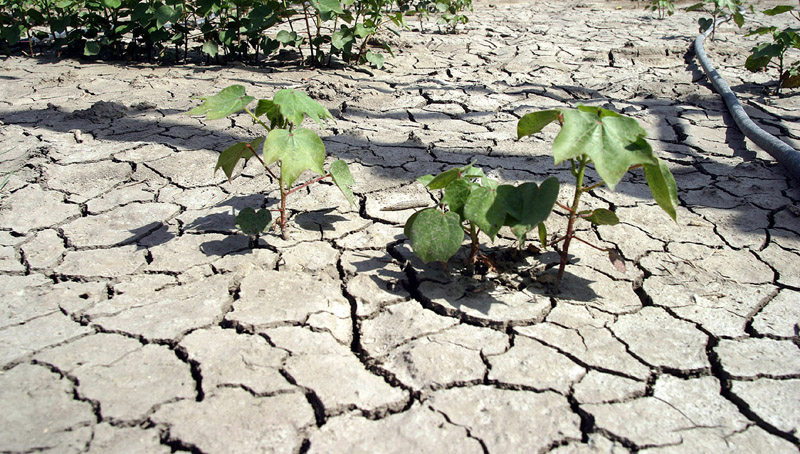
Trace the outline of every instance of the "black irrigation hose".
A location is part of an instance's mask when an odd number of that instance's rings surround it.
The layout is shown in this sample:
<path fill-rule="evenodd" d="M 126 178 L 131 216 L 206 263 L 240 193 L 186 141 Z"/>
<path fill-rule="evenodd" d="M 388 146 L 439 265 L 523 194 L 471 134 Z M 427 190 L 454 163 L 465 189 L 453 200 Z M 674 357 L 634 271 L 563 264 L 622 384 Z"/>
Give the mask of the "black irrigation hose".
<path fill-rule="evenodd" d="M 789 174 L 795 178 L 800 179 L 800 153 L 791 146 L 768 133 L 755 124 L 749 117 L 727 83 L 718 73 L 706 55 L 703 45 L 704 40 L 713 27 L 709 27 L 707 31 L 698 35 L 694 43 L 695 53 L 703 68 L 708 78 L 716 90 L 722 97 L 737 125 L 744 135 L 772 156 L 787 169 Z"/>

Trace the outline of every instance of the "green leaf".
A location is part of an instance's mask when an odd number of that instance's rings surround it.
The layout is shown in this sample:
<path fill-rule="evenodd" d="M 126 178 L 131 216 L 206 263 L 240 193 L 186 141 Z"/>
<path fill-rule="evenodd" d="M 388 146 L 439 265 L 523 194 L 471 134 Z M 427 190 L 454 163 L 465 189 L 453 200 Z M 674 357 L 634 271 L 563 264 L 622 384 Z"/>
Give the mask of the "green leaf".
<path fill-rule="evenodd" d="M 540 242 L 543 250 L 547 247 L 547 231 L 546 226 L 543 222 L 538 225 L 538 234 Z"/>
<path fill-rule="evenodd" d="M 434 178 L 434 176 L 430 174 L 428 174 L 417 178 L 417 181 L 426 186 L 428 186 L 430 183 Z"/>
<path fill-rule="evenodd" d="M 167 23 L 173 23 L 180 17 L 181 13 L 180 9 L 175 9 L 168 5 L 161 5 L 156 11 L 155 15 L 156 19 L 156 27 L 161 28 Z"/>
<path fill-rule="evenodd" d="M 96 41 L 86 41 L 84 48 L 84 56 L 93 56 L 99 54 L 101 50 L 101 44 Z"/>
<path fill-rule="evenodd" d="M 623 116 L 602 108 L 586 106 L 580 106 L 578 110 L 562 110 L 563 125 L 553 144 L 553 152 L 556 164 L 585 155 L 592 159 L 596 171 L 612 191 L 631 166 L 638 164 L 658 164 L 650 146 L 644 139 L 646 132 L 635 119 Z"/>
<path fill-rule="evenodd" d="M 279 106 L 281 114 L 290 122 L 296 126 L 300 125 L 306 115 L 321 125 L 326 121 L 333 118 L 328 110 L 309 97 L 306 93 L 290 89 L 282 89 L 277 92 L 273 98 L 273 102 Z"/>
<path fill-rule="evenodd" d="M 765 27 L 759 27 L 747 33 L 745 36 L 761 35 L 770 34 L 771 34 L 778 29 L 774 26 L 768 26 L 770 27 L 763 26 Z M 763 45 L 767 43 L 762 44 Z"/>
<path fill-rule="evenodd" d="M 285 119 L 281 113 L 278 105 L 271 100 L 264 99 L 260 99 L 255 110 L 254 115 L 258 117 L 266 114 L 266 115 L 269 120 L 271 129 L 278 127 L 284 127 Z"/>
<path fill-rule="evenodd" d="M 218 46 L 216 42 L 212 41 L 207 41 L 203 44 L 202 49 L 203 53 L 207 54 L 208 55 L 213 58 L 214 57 L 218 54 Z"/>
<path fill-rule="evenodd" d="M 470 185 L 465 179 L 455 179 L 446 186 L 442 200 L 442 201 L 450 210 L 458 214 L 463 219 L 464 215 L 463 212 L 464 205 L 470 193 Z"/>
<path fill-rule="evenodd" d="M 264 137 L 260 137 L 250 142 L 240 142 L 225 149 L 218 158 L 216 165 L 214 169 L 214 173 L 221 168 L 230 182 L 232 179 L 233 171 L 239 160 L 243 159 L 245 166 L 249 159 L 253 157 L 255 149 L 256 150 L 263 145 Z"/>
<path fill-rule="evenodd" d="M 532 182 L 522 184 L 514 188 L 506 197 L 506 206 L 511 219 L 506 218 L 506 223 L 511 227 L 512 231 L 522 244 L 528 232 L 541 223 L 550 215 L 557 199 L 560 185 L 556 177 L 550 177 L 539 186 Z"/>
<path fill-rule="evenodd" d="M 740 28 L 743 26 L 744 22 L 744 16 L 738 11 L 733 14 L 733 20 L 736 25 Z"/>
<path fill-rule="evenodd" d="M 321 13 L 326 13 L 345 14 L 339 1 L 337 0 L 315 0 L 313 3 L 314 7 Z"/>
<path fill-rule="evenodd" d="M 257 212 L 253 209 L 248 207 L 241 210 L 235 218 L 237 226 L 247 235 L 256 236 L 266 230 L 271 223 L 272 219 L 271 212 L 267 209 L 261 209 Z"/>
<path fill-rule="evenodd" d="M 204 115 L 210 120 L 219 119 L 240 111 L 246 107 L 249 103 L 256 98 L 246 95 L 244 86 L 238 85 L 233 85 L 224 89 L 216 95 L 209 97 L 202 97 L 198 98 L 205 101 L 202 104 L 188 112 L 189 115 Z"/>
<path fill-rule="evenodd" d="M 704 10 L 705 5 L 704 2 L 700 2 L 686 8 L 685 11 L 689 12 L 693 11 Z"/>
<path fill-rule="evenodd" d="M 453 181 L 461 177 L 462 168 L 453 168 L 441 173 L 427 183 L 428 188 L 434 190 L 438 189 L 442 189 L 449 185 Z"/>
<path fill-rule="evenodd" d="M 519 121 L 517 127 L 518 139 L 535 134 L 542 130 L 545 126 L 558 119 L 560 112 L 559 110 L 547 110 L 525 114 Z"/>
<path fill-rule="evenodd" d="M 296 32 L 291 32 L 284 30 L 280 30 L 276 36 L 276 40 L 285 45 L 288 45 L 297 41 L 297 36 Z"/>
<path fill-rule="evenodd" d="M 504 225 L 507 212 L 508 212 L 504 198 L 497 198 L 498 190 L 484 187 L 479 187 L 471 192 L 464 205 L 463 211 L 465 220 L 472 221 L 493 241 L 502 226 Z"/>
<path fill-rule="evenodd" d="M 385 59 L 385 58 L 382 54 L 373 52 L 371 51 L 367 51 L 365 58 L 371 64 L 378 69 L 382 69 Z"/>
<path fill-rule="evenodd" d="M 657 203 L 673 220 L 677 222 L 677 217 L 676 208 L 679 203 L 677 195 L 677 186 L 673 176 L 670 171 L 668 166 L 659 159 L 657 165 L 645 165 L 644 167 L 646 180 L 653 196 Z"/>
<path fill-rule="evenodd" d="M 105 7 L 108 8 L 112 9 L 116 9 L 120 7 L 122 3 L 121 0 L 103 0 L 102 2 Z"/>
<path fill-rule="evenodd" d="M 790 11 L 794 11 L 794 7 L 789 5 L 779 5 L 764 11 L 763 10 L 763 14 L 770 16 L 774 16 L 780 14 Z"/>
<path fill-rule="evenodd" d="M 346 162 L 342 160 L 336 160 L 330 165 L 329 172 L 334 182 L 344 195 L 352 206 L 356 206 L 355 197 L 351 189 L 351 187 L 355 182 Z"/>
<path fill-rule="evenodd" d="M 620 223 L 619 219 L 614 212 L 607 209 L 600 208 L 595 210 L 588 216 L 583 218 L 596 225 L 616 225 Z"/>
<path fill-rule="evenodd" d="M 323 142 L 314 131 L 304 128 L 298 128 L 290 132 L 284 129 L 273 129 L 268 135 L 263 148 L 263 158 L 265 166 L 280 161 L 281 169 L 280 179 L 283 187 L 289 188 L 304 170 L 309 170 L 319 174 L 323 174 L 323 166 L 325 155 L 325 148 Z"/>
<path fill-rule="evenodd" d="M 460 248 L 464 238 L 464 233 L 459 216 L 453 212 L 442 212 L 434 208 L 427 208 L 416 213 L 409 218 L 404 228 L 404 232 L 409 239 L 414 253 L 425 263 L 433 261 L 447 262 Z"/>
<path fill-rule="evenodd" d="M 347 28 L 343 28 L 333 33 L 331 37 L 331 43 L 335 48 L 340 49 L 344 49 L 353 44 L 354 38 L 351 30 Z"/>

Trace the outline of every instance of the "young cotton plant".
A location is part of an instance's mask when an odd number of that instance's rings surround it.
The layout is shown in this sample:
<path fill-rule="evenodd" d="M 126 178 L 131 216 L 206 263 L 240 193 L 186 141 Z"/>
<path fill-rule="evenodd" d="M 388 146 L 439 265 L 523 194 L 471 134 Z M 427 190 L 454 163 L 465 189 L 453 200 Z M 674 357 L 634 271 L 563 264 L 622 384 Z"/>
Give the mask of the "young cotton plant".
<path fill-rule="evenodd" d="M 343 160 L 337 160 L 331 164 L 327 173 L 323 169 L 326 152 L 323 142 L 314 131 L 300 126 L 306 116 L 322 125 L 329 119 L 333 118 L 329 111 L 302 92 L 289 89 L 279 90 L 272 99 L 259 99 L 254 112 L 246 107 L 256 98 L 246 95 L 244 86 L 233 85 L 212 96 L 198 98 L 205 102 L 190 111 L 189 115 L 201 115 L 210 120 L 223 118 L 243 110 L 269 133 L 264 137 L 260 137 L 248 142 L 239 142 L 225 149 L 219 156 L 214 171 L 222 169 L 230 183 L 235 168 L 240 161 L 246 162 L 254 157 L 261 162 L 267 174 L 280 184 L 280 205 L 276 211 L 281 215 L 277 221 L 282 237 L 286 238 L 287 219 L 286 202 L 289 195 L 314 183 L 330 177 L 351 204 L 355 206 L 355 196 L 350 188 L 354 182 L 348 166 Z M 236 217 L 236 224 L 246 235 L 257 236 L 273 224 L 270 210 L 245 208 Z M 322 175 L 308 182 L 292 187 L 299 176 L 306 170 Z M 278 176 L 269 166 L 278 162 Z"/>
<path fill-rule="evenodd" d="M 469 263 L 474 265 L 478 259 L 479 233 L 483 232 L 493 241 L 503 226 L 509 226 L 522 246 L 529 231 L 539 226 L 541 237 L 545 236 L 542 222 L 548 217 L 553 208 L 558 194 L 559 184 L 556 178 L 548 178 L 540 186 L 532 182 L 516 186 L 499 184 L 496 180 L 490 178 L 479 168 L 471 164 L 461 167 L 450 169 L 436 176 L 426 175 L 417 180 L 432 190 L 443 190 L 443 195 L 437 207 L 424 209 L 415 213 L 407 220 L 404 230 L 416 255 L 426 263 L 433 261 L 446 263 L 461 247 L 466 233 L 471 241 Z"/>
<path fill-rule="evenodd" d="M 764 42 L 752 48 L 751 53 L 744 65 L 750 72 L 766 71 L 770 66 L 774 66 L 778 72 L 778 83 L 774 94 L 779 94 L 781 88 L 795 88 L 800 87 L 800 61 L 796 61 L 792 64 L 786 64 L 786 52 L 792 50 L 796 51 L 800 50 L 800 28 L 787 27 L 782 30 L 775 26 L 765 26 L 756 29 L 748 33 L 747 36 L 758 35 L 772 35 L 772 42 Z M 775 16 L 781 14 L 788 13 L 800 23 L 800 10 L 790 5 L 779 5 L 762 12 L 768 16 Z"/>
<path fill-rule="evenodd" d="M 550 123 L 556 121 L 561 125 L 561 130 L 554 140 L 553 153 L 556 166 L 568 160 L 575 180 L 575 188 L 571 206 L 558 205 L 568 212 L 568 222 L 565 235 L 550 242 L 549 246 L 564 242 L 560 252 L 560 264 L 555 286 L 557 291 L 567 263 L 570 243 L 573 238 L 610 253 L 611 261 L 617 263 L 620 259 L 615 250 L 601 249 L 575 236 L 575 223 L 580 218 L 597 225 L 615 225 L 620 222 L 615 213 L 606 209 L 580 211 L 581 195 L 605 184 L 613 191 L 627 171 L 637 168 L 643 168 L 647 183 L 656 202 L 672 219 L 676 221 L 676 208 L 678 204 L 676 183 L 667 165 L 654 155 L 652 148 L 645 139 L 646 132 L 636 120 L 599 107 L 580 106 L 576 109 L 545 110 L 527 114 L 519 120 L 517 130 L 519 139 L 537 133 Z M 591 163 L 602 181 L 596 184 L 584 186 L 585 173 Z"/>

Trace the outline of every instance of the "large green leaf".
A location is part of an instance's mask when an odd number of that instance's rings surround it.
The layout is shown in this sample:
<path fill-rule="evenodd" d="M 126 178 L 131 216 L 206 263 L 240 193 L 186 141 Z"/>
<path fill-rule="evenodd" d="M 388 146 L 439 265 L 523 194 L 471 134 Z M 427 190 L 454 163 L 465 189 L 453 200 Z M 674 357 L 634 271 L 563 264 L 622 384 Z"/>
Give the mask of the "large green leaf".
<path fill-rule="evenodd" d="M 247 235 L 256 236 L 263 232 L 271 223 L 272 219 L 272 215 L 268 209 L 263 209 L 256 211 L 253 209 L 248 207 L 241 210 L 235 218 L 237 226 Z"/>
<path fill-rule="evenodd" d="M 246 95 L 244 86 L 238 85 L 233 85 L 224 89 L 218 94 L 208 97 L 200 97 L 204 102 L 187 113 L 190 115 L 204 115 L 210 120 L 219 119 L 240 111 L 256 98 Z"/>
<path fill-rule="evenodd" d="M 414 253 L 425 263 L 433 261 L 447 262 L 460 248 L 464 238 L 464 233 L 459 216 L 453 212 L 443 212 L 433 208 L 427 208 L 416 213 L 409 218 L 403 230 L 410 241 Z"/>
<path fill-rule="evenodd" d="M 646 132 L 635 119 L 622 116 L 611 111 L 597 107 L 580 106 L 578 110 L 562 110 L 563 126 L 553 144 L 553 152 L 556 164 L 585 155 L 593 160 L 596 171 L 612 191 L 631 166 L 638 164 L 658 164 L 649 144 L 644 139 Z"/>
<path fill-rule="evenodd" d="M 351 189 L 351 187 L 355 182 L 346 162 L 342 160 L 336 160 L 331 165 L 329 171 L 334 182 L 344 195 L 352 206 L 356 205 L 355 197 Z"/>
<path fill-rule="evenodd" d="M 282 89 L 277 92 L 273 98 L 273 102 L 279 106 L 281 114 L 290 122 L 295 126 L 299 126 L 302 122 L 305 114 L 318 123 L 321 124 L 328 119 L 332 119 L 333 117 L 328 110 L 309 97 L 306 93 L 290 89 Z"/>
<path fill-rule="evenodd" d="M 504 225 L 507 212 L 508 212 L 504 197 L 497 197 L 498 190 L 485 187 L 481 187 L 472 190 L 464 205 L 463 213 L 465 219 L 475 223 L 490 239 L 494 240 L 501 227 Z"/>
<path fill-rule="evenodd" d="M 323 166 L 325 155 L 325 148 L 323 142 L 314 131 L 304 128 L 298 128 L 290 132 L 284 129 L 273 129 L 268 135 L 263 148 L 263 158 L 265 165 L 280 161 L 281 169 L 280 181 L 283 186 L 288 189 L 304 170 L 310 170 L 318 174 L 323 174 Z"/>
<path fill-rule="evenodd" d="M 225 149 L 218 158 L 214 171 L 215 172 L 221 168 L 224 172 L 229 182 L 232 180 L 233 171 L 238 162 L 243 159 L 246 165 L 247 161 L 253 157 L 255 150 L 262 146 L 263 137 L 260 137 L 250 142 L 240 142 Z"/>
<path fill-rule="evenodd" d="M 560 185 L 556 177 L 550 177 L 539 186 L 532 182 L 522 184 L 510 191 L 506 198 L 506 204 L 509 215 L 506 220 L 506 224 L 510 226 L 512 231 L 522 244 L 528 232 L 541 223 L 550 215 L 557 199 Z"/>
<path fill-rule="evenodd" d="M 557 119 L 560 113 L 560 110 L 547 110 L 543 111 L 533 112 L 523 116 L 519 121 L 517 127 L 518 138 L 522 138 L 539 132 L 546 126 Z"/>
<path fill-rule="evenodd" d="M 676 208 L 679 203 L 677 195 L 677 187 L 673 176 L 667 165 L 659 159 L 657 165 L 644 165 L 646 179 L 649 187 L 654 198 L 660 207 L 675 221 L 677 220 Z"/>

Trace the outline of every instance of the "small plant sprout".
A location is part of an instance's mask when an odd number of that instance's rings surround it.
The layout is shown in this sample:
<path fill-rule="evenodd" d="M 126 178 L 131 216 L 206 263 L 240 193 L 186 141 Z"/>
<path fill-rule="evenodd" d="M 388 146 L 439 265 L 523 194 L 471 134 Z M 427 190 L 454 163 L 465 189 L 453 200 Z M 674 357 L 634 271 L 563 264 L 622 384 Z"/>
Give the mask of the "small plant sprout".
<path fill-rule="evenodd" d="M 664 19 L 668 16 L 672 16 L 674 13 L 675 3 L 671 0 L 653 0 L 649 8 L 652 11 L 658 11 L 658 19 Z"/>
<path fill-rule="evenodd" d="M 677 191 L 675 181 L 667 165 L 655 156 L 651 147 L 645 139 L 646 132 L 636 120 L 599 107 L 580 106 L 576 109 L 547 110 L 530 113 L 519 119 L 517 129 L 519 138 L 535 134 L 553 121 L 557 121 L 562 127 L 553 144 L 553 153 L 556 166 L 568 160 L 575 180 L 575 188 L 571 206 L 558 205 L 569 213 L 566 233 L 547 244 L 554 245 L 563 242 L 560 252 L 560 264 L 555 286 L 555 292 L 559 288 L 567 262 L 570 243 L 573 238 L 588 243 L 575 236 L 575 223 L 580 218 L 597 225 L 615 225 L 620 222 L 615 213 L 606 209 L 580 211 L 581 195 L 605 184 L 613 191 L 626 172 L 636 168 L 643 168 L 648 185 L 656 202 L 672 219 L 676 221 Z M 584 187 L 584 178 L 588 165 L 592 163 L 602 182 Z M 615 250 L 604 249 L 589 244 L 593 247 L 608 252 L 613 264 L 621 263 L 621 258 Z"/>
<path fill-rule="evenodd" d="M 744 16 L 740 10 L 742 7 L 742 0 L 704 0 L 686 8 L 686 12 L 695 11 L 699 11 L 711 14 L 712 18 L 700 18 L 698 21 L 701 33 L 711 28 L 711 39 L 713 39 L 719 19 L 725 14 L 729 14 L 732 18 L 735 24 L 740 28 L 744 25 Z M 713 5 L 713 8 L 709 7 Z"/>
<path fill-rule="evenodd" d="M 355 196 L 350 188 L 354 182 L 347 164 L 341 160 L 334 161 L 326 174 L 323 169 L 326 152 L 323 142 L 314 131 L 300 126 L 306 116 L 321 124 L 333 118 L 329 111 L 313 100 L 305 93 L 289 89 L 279 90 L 272 99 L 259 99 L 254 112 L 246 107 L 256 98 L 246 95 L 243 85 L 231 85 L 212 97 L 200 97 L 204 102 L 190 111 L 189 115 L 201 115 L 210 120 L 223 118 L 243 110 L 268 132 L 267 137 L 260 137 L 248 142 L 239 142 L 225 149 L 219 156 L 214 171 L 222 169 L 230 182 L 233 178 L 233 170 L 240 161 L 246 162 L 254 157 L 261 162 L 269 176 L 280 185 L 280 205 L 276 210 L 280 215 L 277 221 L 282 237 L 286 238 L 287 219 L 286 202 L 289 195 L 314 183 L 330 177 L 351 204 L 355 206 Z M 236 217 L 236 224 L 246 235 L 257 236 L 273 223 L 270 210 L 245 208 Z M 297 179 L 306 169 L 320 175 L 308 182 L 292 187 Z M 269 166 L 278 162 L 278 176 Z"/>
<path fill-rule="evenodd" d="M 490 178 L 479 168 L 471 164 L 461 167 L 450 169 L 436 176 L 426 175 L 417 180 L 432 190 L 444 190 L 437 207 L 423 209 L 410 216 L 405 225 L 404 231 L 416 255 L 425 262 L 437 261 L 445 263 L 461 248 L 466 233 L 470 239 L 469 265 L 474 265 L 479 259 L 479 236 L 481 232 L 493 241 L 503 225 L 510 227 L 522 247 L 529 231 L 537 227 L 543 232 L 543 222 L 549 215 L 557 199 L 559 184 L 556 178 L 548 178 L 540 186 L 532 182 L 516 186 L 499 184 L 496 180 Z M 545 232 L 541 237 L 547 237 Z"/>

